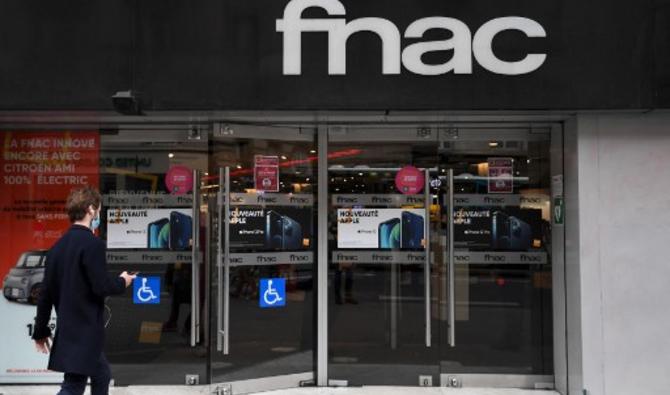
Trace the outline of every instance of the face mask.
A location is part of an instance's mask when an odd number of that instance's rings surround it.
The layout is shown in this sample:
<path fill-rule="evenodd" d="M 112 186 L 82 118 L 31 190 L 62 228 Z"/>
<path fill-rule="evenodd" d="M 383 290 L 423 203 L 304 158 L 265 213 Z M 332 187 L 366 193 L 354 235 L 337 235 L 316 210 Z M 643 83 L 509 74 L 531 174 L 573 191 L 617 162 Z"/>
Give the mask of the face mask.
<path fill-rule="evenodd" d="M 99 227 L 100 223 L 100 217 L 99 213 L 98 213 L 95 218 L 91 221 L 91 225 L 90 226 L 92 230 L 96 230 Z"/>

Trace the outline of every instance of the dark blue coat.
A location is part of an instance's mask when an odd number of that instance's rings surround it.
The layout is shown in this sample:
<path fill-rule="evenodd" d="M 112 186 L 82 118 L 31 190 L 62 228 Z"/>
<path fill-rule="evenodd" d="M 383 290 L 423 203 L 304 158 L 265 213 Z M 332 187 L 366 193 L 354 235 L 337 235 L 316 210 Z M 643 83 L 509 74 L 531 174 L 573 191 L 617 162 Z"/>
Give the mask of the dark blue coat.
<path fill-rule="evenodd" d="M 48 325 L 53 305 L 57 315 L 56 331 L 49 361 L 48 368 L 55 371 L 91 375 L 95 373 L 104 343 L 104 300 L 107 296 L 124 293 L 125 281 L 120 277 L 110 276 L 107 271 L 106 258 L 106 247 L 103 241 L 96 237 L 88 227 L 73 224 L 70 229 L 60 238 L 47 254 L 45 274 L 42 291 L 39 298 L 33 339 L 41 339 L 52 335 Z"/>

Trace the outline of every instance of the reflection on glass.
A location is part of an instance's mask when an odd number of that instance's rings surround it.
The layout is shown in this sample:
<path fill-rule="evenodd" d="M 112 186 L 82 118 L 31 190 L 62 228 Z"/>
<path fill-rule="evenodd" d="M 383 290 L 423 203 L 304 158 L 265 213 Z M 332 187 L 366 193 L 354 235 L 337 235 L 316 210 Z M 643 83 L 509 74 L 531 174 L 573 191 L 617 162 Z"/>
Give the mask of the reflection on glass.
<path fill-rule="evenodd" d="M 551 253 L 549 217 L 549 133 L 471 131 L 461 133 L 456 141 L 441 142 L 437 139 L 415 139 L 413 129 L 371 128 L 359 131 L 349 128 L 347 136 L 357 136 L 358 142 L 351 142 L 337 134 L 330 135 L 329 152 L 355 150 L 358 155 L 331 160 L 329 168 L 329 244 L 332 305 L 329 310 L 330 374 L 354 384 L 393 384 L 416 385 L 418 375 L 433 375 L 433 382 L 438 384 L 442 373 L 552 374 L 551 297 Z M 425 241 L 423 200 L 410 203 L 396 184 L 396 174 L 406 165 L 430 169 L 430 239 Z M 456 347 L 448 346 L 448 222 L 449 215 L 454 217 L 455 309 Z M 341 211 L 378 210 L 379 219 L 374 228 L 375 243 L 368 243 L 368 230 L 343 224 Z M 424 248 L 426 242 L 430 243 L 430 281 L 426 284 L 419 254 L 415 263 L 406 260 Z M 430 287 L 431 348 L 425 344 L 425 286 Z M 454 172 L 454 208 L 448 205 L 448 168 Z M 347 305 L 343 295 L 355 295 L 357 306 Z M 397 210 L 402 213 L 387 219 L 381 213 L 385 210 Z"/>

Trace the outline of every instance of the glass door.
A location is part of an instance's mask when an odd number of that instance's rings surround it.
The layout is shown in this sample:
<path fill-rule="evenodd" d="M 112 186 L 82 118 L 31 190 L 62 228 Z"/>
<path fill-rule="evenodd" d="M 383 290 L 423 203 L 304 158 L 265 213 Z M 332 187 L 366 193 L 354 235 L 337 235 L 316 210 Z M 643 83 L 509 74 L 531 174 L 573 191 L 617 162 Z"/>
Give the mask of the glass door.
<path fill-rule="evenodd" d="M 439 220 L 433 187 L 429 184 L 435 175 L 438 158 L 437 140 L 431 135 L 418 137 L 407 129 L 386 127 L 348 128 L 342 127 L 329 131 L 329 295 L 329 377 L 351 386 L 362 385 L 418 385 L 425 379 L 427 385 L 439 376 L 439 356 L 440 328 L 434 312 L 437 295 L 435 291 L 435 259 Z"/>
<path fill-rule="evenodd" d="M 214 390 L 236 394 L 280 388 L 298 387 L 314 380 L 315 308 L 316 205 L 317 157 L 314 129 L 240 125 L 217 125 L 210 142 L 210 166 L 203 189 L 208 191 L 210 206 L 210 232 L 212 265 L 210 282 L 212 307 L 211 334 L 211 374 Z"/>
<path fill-rule="evenodd" d="M 443 245 L 436 265 L 444 271 L 439 280 L 441 330 L 443 340 L 440 345 L 440 383 L 444 386 L 496 386 L 530 388 L 551 388 L 553 383 L 552 297 L 551 262 L 552 251 L 550 213 L 551 179 L 551 129 L 497 129 L 463 128 L 442 136 L 440 143 L 437 199 L 446 212 L 441 224 Z"/>
<path fill-rule="evenodd" d="M 392 127 L 384 126 L 338 127 L 329 129 L 329 349 L 329 378 L 351 385 L 384 385 L 546 387 L 553 383 L 551 272 L 551 251 L 549 217 L 551 135 L 548 129 L 470 128 Z"/>
<path fill-rule="evenodd" d="M 101 217 L 100 237 L 107 243 L 107 261 L 110 272 L 115 275 L 124 270 L 139 272 L 138 279 L 123 295 L 109 297 L 105 302 L 106 335 L 105 352 L 110 363 L 115 385 L 198 384 L 207 381 L 207 364 L 206 331 L 202 324 L 206 319 L 206 302 L 203 285 L 205 275 L 203 253 L 207 243 L 199 236 L 205 233 L 203 203 L 201 199 L 200 176 L 207 170 L 209 129 L 201 126 L 190 128 L 178 125 L 120 125 L 117 129 L 100 134 L 100 189 L 103 197 Z"/>

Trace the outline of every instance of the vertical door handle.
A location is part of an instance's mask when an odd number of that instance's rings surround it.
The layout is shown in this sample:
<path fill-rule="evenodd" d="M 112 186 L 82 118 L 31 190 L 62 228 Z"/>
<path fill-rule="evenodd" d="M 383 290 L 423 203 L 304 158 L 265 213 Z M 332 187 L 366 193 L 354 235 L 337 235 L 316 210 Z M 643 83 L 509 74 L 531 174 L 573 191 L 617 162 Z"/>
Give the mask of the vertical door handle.
<path fill-rule="evenodd" d="M 430 240 L 430 205 L 431 201 L 430 184 L 430 173 L 429 169 L 425 169 L 424 183 L 424 198 L 425 218 L 424 223 L 425 255 L 424 275 L 425 289 L 425 341 L 426 347 L 431 347 L 431 293 L 431 286 L 430 282 L 431 278 L 431 264 L 430 259 L 431 255 Z"/>
<path fill-rule="evenodd" d="M 231 201 L 230 184 L 230 167 L 226 166 L 224 170 L 224 185 L 225 189 L 224 208 L 224 219 L 223 262 L 223 287 L 220 289 L 223 294 L 223 355 L 229 355 L 230 311 L 230 293 L 229 289 L 230 285 L 230 208 Z"/>
<path fill-rule="evenodd" d="M 217 333 L 217 351 L 223 351 L 223 276 L 223 241 L 222 237 L 224 224 L 223 223 L 224 197 L 224 168 L 219 168 L 218 188 L 217 199 L 217 252 L 216 257 L 217 279 Z"/>
<path fill-rule="evenodd" d="M 191 306 L 191 336 L 190 343 L 192 347 L 196 346 L 200 340 L 200 295 L 199 248 L 199 235 L 200 193 L 200 172 L 197 170 L 193 170 L 193 178 L 192 229 L 191 256 L 192 285 Z"/>
<path fill-rule="evenodd" d="M 453 169 L 449 169 L 448 172 L 448 278 L 449 284 L 448 289 L 449 307 L 448 322 L 449 326 L 448 335 L 448 342 L 451 347 L 455 347 L 455 304 L 454 251 L 454 216 L 455 212 L 454 201 L 454 176 Z"/>

